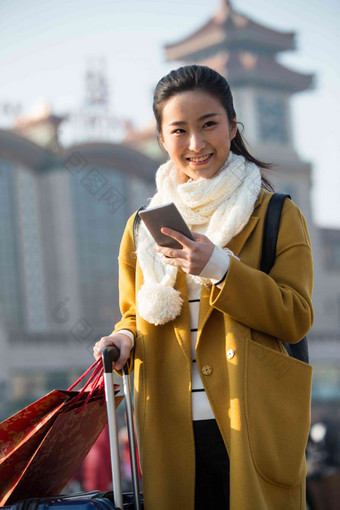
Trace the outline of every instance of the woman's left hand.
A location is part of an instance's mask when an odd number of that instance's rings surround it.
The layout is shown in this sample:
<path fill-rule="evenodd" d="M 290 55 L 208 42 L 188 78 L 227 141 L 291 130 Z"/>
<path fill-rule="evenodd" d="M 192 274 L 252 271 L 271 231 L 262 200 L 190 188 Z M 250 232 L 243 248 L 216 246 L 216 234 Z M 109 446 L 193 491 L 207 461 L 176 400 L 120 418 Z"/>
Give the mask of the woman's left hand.
<path fill-rule="evenodd" d="M 210 241 L 208 237 L 200 233 L 192 232 L 193 235 L 196 241 L 193 241 L 184 235 L 172 229 L 166 227 L 162 227 L 161 232 L 173 238 L 180 243 L 183 247 L 182 249 L 178 249 L 163 247 L 157 245 L 152 249 L 164 255 L 163 262 L 170 265 L 181 267 L 186 274 L 199 275 L 207 263 L 211 256 L 215 245 Z"/>

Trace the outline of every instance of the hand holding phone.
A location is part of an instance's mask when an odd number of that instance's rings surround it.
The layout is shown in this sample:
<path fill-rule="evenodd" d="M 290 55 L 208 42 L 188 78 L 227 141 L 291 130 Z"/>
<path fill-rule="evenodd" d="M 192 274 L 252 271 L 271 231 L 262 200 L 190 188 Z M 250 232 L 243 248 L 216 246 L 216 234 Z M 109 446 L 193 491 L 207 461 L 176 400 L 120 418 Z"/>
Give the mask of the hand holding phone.
<path fill-rule="evenodd" d="M 177 241 L 161 232 L 161 227 L 168 227 L 181 233 L 193 241 L 196 241 L 188 226 L 174 203 L 171 203 L 154 207 L 139 212 L 140 217 L 150 232 L 156 243 L 160 246 L 178 249 L 182 249 L 182 245 Z"/>

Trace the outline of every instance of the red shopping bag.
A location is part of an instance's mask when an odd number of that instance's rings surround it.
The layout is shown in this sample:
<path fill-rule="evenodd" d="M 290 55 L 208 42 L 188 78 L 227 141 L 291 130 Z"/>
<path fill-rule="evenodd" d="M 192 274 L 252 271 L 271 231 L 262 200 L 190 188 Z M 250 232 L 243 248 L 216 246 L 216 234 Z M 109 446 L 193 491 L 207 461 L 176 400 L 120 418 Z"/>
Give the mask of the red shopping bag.
<path fill-rule="evenodd" d="M 59 494 L 88 453 L 107 422 L 101 359 L 99 359 L 66 391 L 56 389 L 0 424 L 0 505 L 12 504 L 21 499 L 32 497 L 47 497 Z M 79 391 L 72 391 L 75 386 L 93 370 L 84 387 Z M 123 397 L 118 397 L 115 402 L 118 407 Z"/>

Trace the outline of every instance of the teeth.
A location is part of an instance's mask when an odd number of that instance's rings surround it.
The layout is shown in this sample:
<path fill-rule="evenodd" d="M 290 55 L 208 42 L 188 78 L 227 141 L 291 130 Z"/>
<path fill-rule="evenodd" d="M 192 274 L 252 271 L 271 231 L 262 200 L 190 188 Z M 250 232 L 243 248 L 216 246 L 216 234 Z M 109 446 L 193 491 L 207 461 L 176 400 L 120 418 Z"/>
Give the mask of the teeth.
<path fill-rule="evenodd" d="M 188 158 L 190 161 L 195 162 L 201 162 L 206 160 L 209 159 L 210 155 L 209 153 L 209 155 L 198 158 Z"/>

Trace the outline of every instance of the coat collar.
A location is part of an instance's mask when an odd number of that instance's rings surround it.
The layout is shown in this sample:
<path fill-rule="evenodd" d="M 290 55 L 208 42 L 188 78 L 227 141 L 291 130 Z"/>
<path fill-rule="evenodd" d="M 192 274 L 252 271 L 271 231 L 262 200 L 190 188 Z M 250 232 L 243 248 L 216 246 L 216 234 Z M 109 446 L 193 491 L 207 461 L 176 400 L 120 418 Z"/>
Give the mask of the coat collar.
<path fill-rule="evenodd" d="M 174 327 L 177 338 L 186 356 L 191 360 L 191 345 L 190 322 L 190 315 L 187 295 L 186 274 L 181 270 L 179 270 L 177 276 L 175 287 L 181 294 L 184 300 L 182 312 L 174 321 Z M 254 206 L 254 211 L 247 224 L 239 234 L 233 238 L 227 246 L 236 256 L 239 256 L 241 250 L 257 224 L 259 219 L 257 215 L 257 208 L 262 204 L 264 196 L 264 189 L 261 189 Z M 209 304 L 211 291 L 202 284 L 200 307 L 198 325 L 198 339 L 213 309 Z"/>

